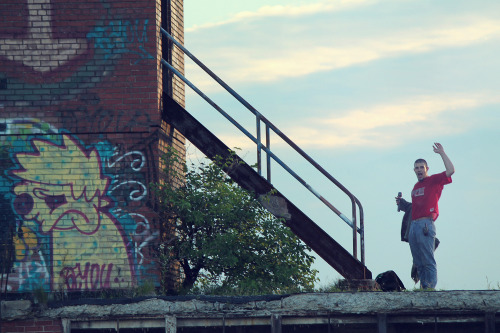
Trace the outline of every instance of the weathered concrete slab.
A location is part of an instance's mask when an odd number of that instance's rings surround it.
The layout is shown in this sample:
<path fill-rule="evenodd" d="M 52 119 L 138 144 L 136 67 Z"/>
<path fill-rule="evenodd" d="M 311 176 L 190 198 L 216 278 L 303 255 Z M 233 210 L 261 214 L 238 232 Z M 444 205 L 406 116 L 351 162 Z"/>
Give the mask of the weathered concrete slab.
<path fill-rule="evenodd" d="M 232 317 L 247 318 L 268 317 L 275 314 L 283 316 L 304 317 L 332 315 L 370 315 L 384 313 L 389 314 L 408 315 L 439 314 L 456 315 L 476 313 L 500 314 L 500 291 L 489 290 L 485 291 L 450 291 L 389 293 L 379 292 L 312 293 L 283 296 L 261 297 L 163 297 L 135 300 L 97 300 L 102 304 L 91 304 L 97 301 L 87 302 L 82 300 L 54 303 L 49 303 L 47 307 L 34 306 L 28 301 L 2 301 L 2 320 L 14 320 L 36 318 L 57 318 L 73 320 L 106 319 L 141 317 L 157 317 L 174 316 L 178 318 L 191 318 Z"/>
<path fill-rule="evenodd" d="M 33 313 L 33 307 L 31 302 L 27 300 L 18 300 L 14 301 L 10 301 L 6 302 L 4 301 L 0 302 L 2 319 L 6 318 L 7 319 L 12 320 L 25 318 Z"/>

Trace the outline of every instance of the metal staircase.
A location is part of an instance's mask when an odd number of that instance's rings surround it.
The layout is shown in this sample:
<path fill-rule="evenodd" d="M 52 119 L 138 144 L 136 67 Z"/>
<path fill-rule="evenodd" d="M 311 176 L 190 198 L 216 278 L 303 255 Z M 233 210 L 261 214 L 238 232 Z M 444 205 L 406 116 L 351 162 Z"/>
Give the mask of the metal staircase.
<path fill-rule="evenodd" d="M 362 206 L 358 199 L 275 126 L 217 76 L 161 27 L 162 35 L 173 43 L 250 111 L 256 116 L 256 136 L 253 135 L 209 98 L 169 63 L 161 58 L 161 63 L 170 71 L 175 74 L 256 144 L 257 154 L 257 171 L 241 160 L 231 170 L 229 176 L 244 188 L 256 194 L 266 208 L 275 215 L 284 219 L 287 226 L 322 258 L 346 279 L 351 280 L 371 279 L 372 275 L 365 265 L 364 232 L 364 219 Z M 312 193 L 353 230 L 353 250 L 352 254 L 346 250 L 275 188 L 271 183 L 271 160 L 284 169 L 308 190 Z M 271 149 L 270 135 L 271 131 L 282 139 L 297 152 L 335 186 L 341 190 L 350 198 L 352 206 L 352 218 L 350 219 L 330 203 L 307 183 L 292 169 L 283 162 Z M 162 118 L 180 132 L 194 145 L 209 158 L 213 159 L 217 156 L 229 157 L 230 149 L 220 140 L 200 123 L 187 111 L 167 95 L 164 99 Z M 265 153 L 267 171 L 265 179 L 262 175 L 262 157 Z M 357 260 L 358 234 L 360 239 L 361 260 Z M 265 143 L 262 142 L 261 129 L 265 125 Z M 357 210 L 359 210 L 359 228 L 357 221 Z"/>

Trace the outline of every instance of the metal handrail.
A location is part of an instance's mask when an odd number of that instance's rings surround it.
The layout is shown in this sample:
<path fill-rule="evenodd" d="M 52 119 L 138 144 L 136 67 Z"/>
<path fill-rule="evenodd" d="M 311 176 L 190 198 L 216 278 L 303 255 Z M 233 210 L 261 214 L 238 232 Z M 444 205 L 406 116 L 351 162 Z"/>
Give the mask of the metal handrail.
<path fill-rule="evenodd" d="M 336 214 L 353 229 L 353 256 L 357 259 L 357 237 L 356 233 L 360 233 L 361 247 L 361 261 L 364 266 L 365 262 L 364 231 L 364 217 L 362 205 L 356 197 L 299 147 L 266 118 L 238 94 L 174 38 L 165 30 L 165 29 L 160 28 L 163 35 L 168 38 L 187 55 L 200 67 L 242 104 L 256 116 L 257 138 L 252 135 L 242 126 L 200 90 L 183 75 L 164 59 L 161 59 L 161 63 L 167 67 L 180 78 L 190 87 L 218 111 L 257 145 L 257 153 L 258 171 L 261 176 L 261 151 L 264 150 L 267 155 L 267 179 L 270 183 L 271 176 L 270 167 L 270 159 L 272 158 Z M 274 154 L 270 149 L 270 129 L 281 138 L 342 191 L 351 199 L 352 209 L 352 222 L 343 214 L 317 192 Z M 262 120 L 266 126 L 266 144 L 262 146 L 260 124 Z M 356 205 L 358 206 L 360 217 L 360 228 L 357 227 L 356 218 Z"/>

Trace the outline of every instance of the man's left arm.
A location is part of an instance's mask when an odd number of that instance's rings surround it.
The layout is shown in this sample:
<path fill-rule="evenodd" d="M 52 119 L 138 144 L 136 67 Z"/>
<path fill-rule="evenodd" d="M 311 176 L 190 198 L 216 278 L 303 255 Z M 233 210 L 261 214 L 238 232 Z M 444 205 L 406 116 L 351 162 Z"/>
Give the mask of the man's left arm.
<path fill-rule="evenodd" d="M 445 152 L 443 146 L 439 143 L 434 143 L 433 149 L 435 153 L 439 154 L 443 160 L 446 171 L 446 176 L 449 177 L 453 175 L 455 171 L 454 165 L 453 164 Z"/>

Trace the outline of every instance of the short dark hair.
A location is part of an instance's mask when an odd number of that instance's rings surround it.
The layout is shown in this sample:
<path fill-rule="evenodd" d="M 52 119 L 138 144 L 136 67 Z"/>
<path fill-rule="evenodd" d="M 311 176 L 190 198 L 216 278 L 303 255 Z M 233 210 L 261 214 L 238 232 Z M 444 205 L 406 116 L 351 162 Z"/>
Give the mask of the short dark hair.
<path fill-rule="evenodd" d="M 424 163 L 426 167 L 428 167 L 427 163 L 425 159 L 420 158 L 418 159 L 414 162 L 414 164 L 419 163 Z"/>

